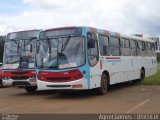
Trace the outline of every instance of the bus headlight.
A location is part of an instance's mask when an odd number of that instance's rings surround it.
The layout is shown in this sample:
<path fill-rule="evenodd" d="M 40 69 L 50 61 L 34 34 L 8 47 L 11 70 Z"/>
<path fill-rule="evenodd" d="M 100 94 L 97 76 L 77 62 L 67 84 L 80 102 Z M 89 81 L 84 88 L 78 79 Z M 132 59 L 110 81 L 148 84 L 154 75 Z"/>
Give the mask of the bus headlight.
<path fill-rule="evenodd" d="M 5 80 L 8 80 L 10 78 L 7 76 L 3 76 L 4 81 Z"/>
<path fill-rule="evenodd" d="M 34 79 L 36 78 L 36 77 L 35 75 L 30 78 Z"/>

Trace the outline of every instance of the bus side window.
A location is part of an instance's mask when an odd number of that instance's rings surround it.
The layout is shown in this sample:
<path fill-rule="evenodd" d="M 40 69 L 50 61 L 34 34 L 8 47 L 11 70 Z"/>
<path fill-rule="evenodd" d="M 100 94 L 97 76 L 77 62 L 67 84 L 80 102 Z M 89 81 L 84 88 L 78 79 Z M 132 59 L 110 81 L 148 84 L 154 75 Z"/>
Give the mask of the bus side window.
<path fill-rule="evenodd" d="M 131 55 L 130 44 L 129 40 L 128 39 L 124 39 L 123 48 L 122 47 L 122 52 L 124 56 L 130 56 Z"/>
<path fill-rule="evenodd" d="M 148 43 L 148 55 L 151 56 L 152 56 L 151 49 L 151 45 L 152 44 Z"/>
<path fill-rule="evenodd" d="M 150 48 L 151 49 L 150 47 L 150 43 L 147 42 L 145 43 L 146 47 L 146 56 L 150 56 L 150 50 L 151 52 Z"/>
<path fill-rule="evenodd" d="M 136 44 L 135 40 L 130 40 L 131 55 L 134 56 L 138 55 L 137 54 L 136 49 Z"/>
<path fill-rule="evenodd" d="M 121 55 L 120 48 L 120 39 L 116 37 L 113 37 L 111 36 L 109 41 L 110 43 L 111 55 L 114 56 L 120 56 Z"/>
<path fill-rule="evenodd" d="M 142 50 L 142 56 L 146 56 L 146 46 L 145 42 L 142 41 L 142 47 L 141 52 Z"/>
<path fill-rule="evenodd" d="M 138 41 L 138 45 L 140 57 L 142 54 L 142 42 L 140 41 Z"/>
<path fill-rule="evenodd" d="M 155 44 L 153 43 L 151 43 L 152 55 L 152 56 L 156 56 L 155 49 Z"/>
<path fill-rule="evenodd" d="M 89 33 L 87 34 L 88 46 L 88 57 L 90 66 L 92 67 L 98 63 L 99 57 L 98 49 L 97 36 L 95 33 Z"/>
<path fill-rule="evenodd" d="M 140 54 L 140 49 L 138 43 L 137 39 L 136 41 L 135 39 L 136 49 L 137 56 L 141 55 Z"/>
<path fill-rule="evenodd" d="M 149 48 L 148 49 L 148 44 L 149 43 L 145 42 L 146 48 L 146 56 L 148 56 L 148 52 Z"/>
<path fill-rule="evenodd" d="M 99 36 L 99 44 L 100 54 L 103 56 L 109 56 L 110 54 L 109 40 L 109 37 L 108 36 L 100 35 Z"/>

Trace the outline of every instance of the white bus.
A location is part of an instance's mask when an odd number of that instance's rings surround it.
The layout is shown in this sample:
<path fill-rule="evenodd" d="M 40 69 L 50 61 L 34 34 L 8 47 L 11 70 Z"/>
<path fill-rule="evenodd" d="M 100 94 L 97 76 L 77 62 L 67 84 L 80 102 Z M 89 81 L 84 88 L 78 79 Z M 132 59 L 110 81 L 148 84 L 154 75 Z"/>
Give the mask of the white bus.
<path fill-rule="evenodd" d="M 24 31 L 20 31 L 9 33 L 7 35 L 5 40 L 4 49 L 3 68 L 3 79 L 2 77 L 3 82 L 3 86 L 19 86 L 24 87 L 27 92 L 33 92 L 35 91 L 37 87 L 36 80 L 36 72 L 35 61 L 36 45 L 37 37 L 39 33 L 40 30 L 28 30 Z"/>
<path fill-rule="evenodd" d="M 61 90 L 76 90 L 93 89 L 97 89 L 99 94 L 107 94 L 108 86 L 114 84 L 138 79 L 143 81 L 145 77 L 155 74 L 157 71 L 157 64 L 154 43 L 152 40 L 142 38 L 133 36 L 129 36 L 117 33 L 90 27 L 66 27 L 64 28 L 58 28 L 48 29 L 40 32 L 39 37 L 39 41 L 37 44 L 37 54 L 36 58 L 37 66 L 39 70 L 37 78 L 37 84 L 39 90 L 54 90 L 52 89 Z"/>

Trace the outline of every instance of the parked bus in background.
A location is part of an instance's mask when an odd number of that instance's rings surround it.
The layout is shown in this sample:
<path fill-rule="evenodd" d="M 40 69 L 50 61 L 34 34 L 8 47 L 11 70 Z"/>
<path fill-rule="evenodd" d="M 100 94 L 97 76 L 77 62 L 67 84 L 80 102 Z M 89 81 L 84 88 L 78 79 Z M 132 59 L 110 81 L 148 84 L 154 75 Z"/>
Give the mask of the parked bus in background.
<path fill-rule="evenodd" d="M 25 31 L 21 31 L 9 33 L 6 37 L 4 49 L 3 68 L 3 76 L 2 80 L 3 82 L 3 86 L 19 86 L 24 87 L 27 92 L 32 92 L 36 90 L 37 89 L 36 78 L 35 61 L 36 45 L 37 37 L 39 33 L 39 30 L 29 30 Z"/>
<path fill-rule="evenodd" d="M 157 64 L 154 43 L 152 40 L 142 38 L 133 36 L 129 36 L 94 28 L 88 27 L 68 27 L 64 28 L 56 28 L 45 30 L 40 32 L 39 36 L 39 40 L 37 43 L 37 47 L 36 62 L 39 69 L 37 80 L 38 90 L 53 90 L 51 89 L 59 90 L 76 90 L 93 89 L 97 89 L 97 92 L 102 95 L 107 93 L 108 87 L 110 85 L 119 83 L 138 79 L 141 81 L 143 81 L 145 77 L 155 74 L 157 70 Z"/>

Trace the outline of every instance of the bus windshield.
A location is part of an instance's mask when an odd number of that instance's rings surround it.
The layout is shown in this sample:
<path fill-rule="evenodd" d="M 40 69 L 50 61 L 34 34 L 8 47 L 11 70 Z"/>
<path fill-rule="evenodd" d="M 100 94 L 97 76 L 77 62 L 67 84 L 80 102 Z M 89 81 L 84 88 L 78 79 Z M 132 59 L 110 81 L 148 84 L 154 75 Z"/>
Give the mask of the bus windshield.
<path fill-rule="evenodd" d="M 11 32 L 7 37 L 6 41 L 5 42 L 4 56 L 3 69 L 10 69 L 27 68 L 34 68 L 35 66 L 35 59 L 36 43 L 37 39 L 34 32 L 33 32 L 34 34 L 30 34 L 30 37 L 29 38 L 29 34 L 27 34 L 27 39 L 26 36 L 24 36 L 22 37 L 21 34 L 21 32 L 17 32 L 19 33 L 13 33 L 14 34 L 14 37 Z M 21 37 L 22 38 L 19 38 L 16 36 L 21 36 Z M 38 35 L 38 31 L 36 31 L 37 33 Z M 31 33 L 31 31 L 29 32 L 30 33 Z M 24 35 L 24 31 L 23 34 Z M 28 33 L 27 31 L 26 32 Z"/>
<path fill-rule="evenodd" d="M 34 40 L 23 40 L 22 42 L 22 46 L 21 50 L 22 48 L 20 55 L 20 62 L 19 67 L 22 68 L 34 68 L 35 66 L 35 57 L 36 43 L 36 39 L 32 39 Z"/>
<path fill-rule="evenodd" d="M 84 37 L 74 37 L 69 36 L 67 37 L 47 38 L 43 40 L 40 40 L 39 52 L 37 55 L 37 59 L 36 57 L 37 62 L 37 66 L 44 69 L 63 69 L 67 68 L 78 67 L 84 65 L 85 61 L 84 43 Z"/>
<path fill-rule="evenodd" d="M 19 41 L 14 40 L 10 40 L 10 41 L 5 42 L 5 48 L 4 52 L 5 56 L 4 60 L 4 64 L 3 68 L 5 69 L 14 68 L 18 68 L 19 64 L 20 56 Z"/>

